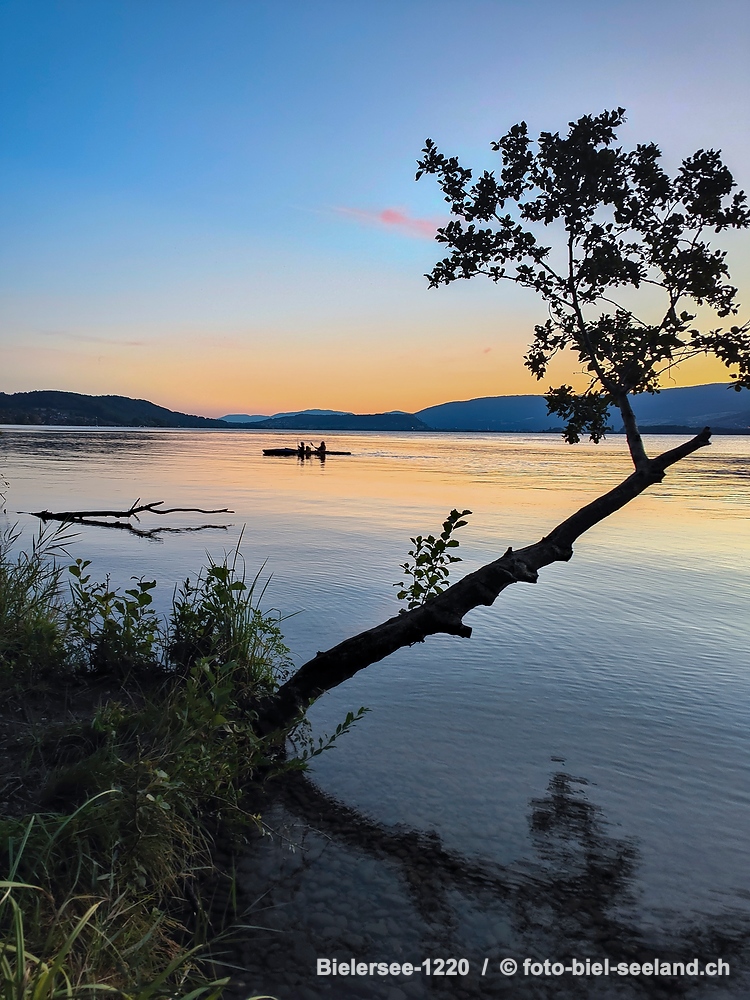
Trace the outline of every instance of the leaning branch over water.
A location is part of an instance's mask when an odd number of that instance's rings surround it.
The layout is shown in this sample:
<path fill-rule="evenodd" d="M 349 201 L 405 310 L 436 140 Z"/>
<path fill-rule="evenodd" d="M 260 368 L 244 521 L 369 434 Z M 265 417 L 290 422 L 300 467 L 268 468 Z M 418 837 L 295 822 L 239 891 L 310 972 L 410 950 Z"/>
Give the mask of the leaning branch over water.
<path fill-rule="evenodd" d="M 428 636 L 441 633 L 469 638 L 473 630 L 462 620 L 468 612 L 478 607 L 492 605 L 504 588 L 518 582 L 537 583 L 539 569 L 558 561 L 567 561 L 573 556 L 573 544 L 582 534 L 626 505 L 651 486 L 663 480 L 667 468 L 710 443 L 711 430 L 707 427 L 689 441 L 639 465 L 635 472 L 613 489 L 580 509 L 558 525 L 540 541 L 515 551 L 511 547 L 501 557 L 473 572 L 421 606 L 400 614 L 377 626 L 350 638 L 306 662 L 276 693 L 258 705 L 258 726 L 263 733 L 287 728 L 318 697 L 347 680 L 360 670 L 402 648 L 424 640 Z"/>

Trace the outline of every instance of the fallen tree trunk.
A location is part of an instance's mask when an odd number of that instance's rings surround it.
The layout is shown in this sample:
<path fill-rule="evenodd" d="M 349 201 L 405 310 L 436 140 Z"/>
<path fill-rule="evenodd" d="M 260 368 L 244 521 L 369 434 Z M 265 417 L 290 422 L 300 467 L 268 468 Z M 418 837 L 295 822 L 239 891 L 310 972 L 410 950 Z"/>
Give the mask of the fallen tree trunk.
<path fill-rule="evenodd" d="M 469 638 L 473 630 L 462 620 L 467 613 L 477 607 L 492 605 L 504 588 L 518 582 L 537 583 L 539 569 L 556 562 L 569 560 L 573 554 L 573 543 L 589 529 L 629 503 L 648 488 L 663 479 L 667 468 L 699 449 L 710 444 L 710 429 L 706 427 L 692 439 L 646 462 L 619 485 L 577 511 L 539 541 L 518 550 L 509 549 L 500 557 L 468 575 L 419 607 L 403 612 L 381 624 L 348 639 L 306 662 L 275 694 L 256 705 L 259 731 L 265 734 L 286 729 L 321 695 L 352 677 L 357 672 L 400 649 L 440 633 Z"/>

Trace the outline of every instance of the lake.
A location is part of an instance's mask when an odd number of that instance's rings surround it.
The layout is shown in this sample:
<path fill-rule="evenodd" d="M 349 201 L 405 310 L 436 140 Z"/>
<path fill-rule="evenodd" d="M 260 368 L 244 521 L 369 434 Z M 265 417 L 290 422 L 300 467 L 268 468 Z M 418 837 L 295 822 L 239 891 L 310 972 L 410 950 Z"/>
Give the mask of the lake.
<path fill-rule="evenodd" d="M 269 930 L 246 930 L 241 944 L 249 988 L 285 998 L 417 997 L 551 996 L 661 996 L 656 979 L 502 978 L 496 968 L 501 957 L 606 957 L 614 948 L 636 957 L 656 948 L 678 960 L 732 958 L 731 979 L 681 982 L 687 996 L 747 996 L 740 980 L 750 925 L 750 561 L 750 437 L 723 436 L 670 470 L 665 481 L 578 540 L 573 561 L 543 569 L 538 585 L 514 584 L 494 604 L 467 615 L 473 638 L 436 637 L 372 666 L 323 698 L 309 713 L 315 734 L 329 734 L 349 711 L 366 705 L 371 712 L 312 767 L 315 786 L 346 808 L 310 791 L 271 807 L 266 820 L 279 836 L 264 839 L 240 871 L 240 887 L 255 904 L 252 922 Z M 569 447 L 553 435 L 363 433 L 328 436 L 327 446 L 354 453 L 321 461 L 262 457 L 262 448 L 293 444 L 293 435 L 267 432 L 5 427 L 0 435 L 0 471 L 8 481 L 6 524 L 20 522 L 29 540 L 39 522 L 16 511 L 127 508 L 137 497 L 182 507 L 231 507 L 232 515 L 176 514 L 162 519 L 144 516 L 142 526 L 224 524 L 230 527 L 147 539 L 98 528 L 81 528 L 70 554 L 92 560 L 92 573 L 123 585 L 133 576 L 158 579 L 157 600 L 166 609 L 175 584 L 241 541 L 248 574 L 270 577 L 263 604 L 280 612 L 295 664 L 397 613 L 396 587 L 412 535 L 436 532 L 450 508 L 471 508 L 452 578 L 546 534 L 558 521 L 630 473 L 623 439 Z M 366 961 L 399 961 L 454 955 L 472 963 L 468 977 L 315 977 L 314 956 L 354 956 Z M 650 454 L 676 445 L 678 437 L 646 437 Z"/>

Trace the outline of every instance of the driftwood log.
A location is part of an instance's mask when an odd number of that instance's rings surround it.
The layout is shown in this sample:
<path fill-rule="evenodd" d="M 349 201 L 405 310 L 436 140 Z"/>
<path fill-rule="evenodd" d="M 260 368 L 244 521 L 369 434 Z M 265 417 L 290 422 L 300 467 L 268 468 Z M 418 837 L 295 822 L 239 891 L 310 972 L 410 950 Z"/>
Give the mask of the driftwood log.
<path fill-rule="evenodd" d="M 164 500 L 141 504 L 139 498 L 126 510 L 86 510 L 53 512 L 48 510 L 32 512 L 18 511 L 39 518 L 42 522 L 57 521 L 68 524 L 103 527 L 125 530 L 140 537 L 153 539 L 164 533 L 178 533 L 202 531 L 211 529 L 226 530 L 229 525 L 206 524 L 188 527 L 174 527 L 140 528 L 129 522 L 129 518 L 140 524 L 139 514 L 148 513 L 158 515 L 181 513 L 221 514 L 235 512 L 227 508 L 211 509 L 180 507 L 164 508 Z M 109 517 L 114 520 L 102 520 Z"/>
<path fill-rule="evenodd" d="M 651 486 L 662 481 L 668 468 L 699 449 L 710 444 L 710 428 L 705 428 L 694 438 L 652 459 L 647 457 L 637 428 L 627 435 L 635 471 L 616 487 L 580 509 L 558 525 L 538 542 L 516 550 L 510 548 L 500 557 L 468 575 L 419 607 L 401 613 L 381 624 L 348 639 L 309 660 L 271 696 L 257 704 L 259 730 L 263 733 L 282 732 L 296 721 L 313 701 L 369 665 L 381 660 L 401 648 L 425 640 L 428 636 L 441 633 L 469 638 L 473 631 L 463 620 L 466 614 L 477 607 L 492 605 L 504 588 L 519 582 L 536 583 L 540 569 L 558 561 L 567 561 L 573 556 L 573 544 L 582 534 L 626 505 Z"/>
<path fill-rule="evenodd" d="M 227 508 L 217 509 L 209 509 L 178 507 L 168 508 L 161 507 L 165 501 L 157 501 L 144 504 L 140 504 L 140 497 L 129 509 L 120 511 L 110 510 L 92 510 L 53 512 L 47 510 L 35 512 L 18 512 L 35 516 L 44 521 L 54 520 L 59 521 L 79 521 L 89 518 L 102 518 L 109 517 L 117 519 L 132 518 L 139 521 L 138 514 L 146 512 L 161 515 L 179 512 L 194 512 L 206 514 L 225 513 L 235 513 Z"/>

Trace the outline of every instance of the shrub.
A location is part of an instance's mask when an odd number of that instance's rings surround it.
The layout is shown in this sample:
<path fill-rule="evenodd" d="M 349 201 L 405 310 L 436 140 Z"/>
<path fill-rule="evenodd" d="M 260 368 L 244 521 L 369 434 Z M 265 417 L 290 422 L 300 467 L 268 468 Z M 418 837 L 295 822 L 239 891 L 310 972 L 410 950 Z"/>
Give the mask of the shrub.
<path fill-rule="evenodd" d="M 5 684 L 27 693 L 41 679 L 53 717 L 26 745 L 27 759 L 17 765 L 34 779 L 37 813 L 0 822 L 0 925 L 0 1000 L 40 1000 L 108 991 L 129 1000 L 219 997 L 223 983 L 202 973 L 217 938 L 211 915 L 211 887 L 230 879 L 215 866 L 214 836 L 237 846 L 261 821 L 247 803 L 252 780 L 289 766 L 274 759 L 267 741 L 254 734 L 252 701 L 276 687 L 289 662 L 278 615 L 261 612 L 256 603 L 258 577 L 247 585 L 239 555 L 210 566 L 176 592 L 171 613 L 163 623 L 152 610 L 153 581 L 139 580 L 123 593 L 90 577 L 88 561 L 77 559 L 69 568 L 72 579 L 68 598 L 63 595 L 57 557 L 68 539 L 60 533 L 38 536 L 29 555 L 10 556 L 19 533 L 6 531 L 0 551 L 0 660 Z M 81 719 L 55 718 L 55 697 L 70 681 L 103 677 L 116 680 L 115 694 Z"/>

